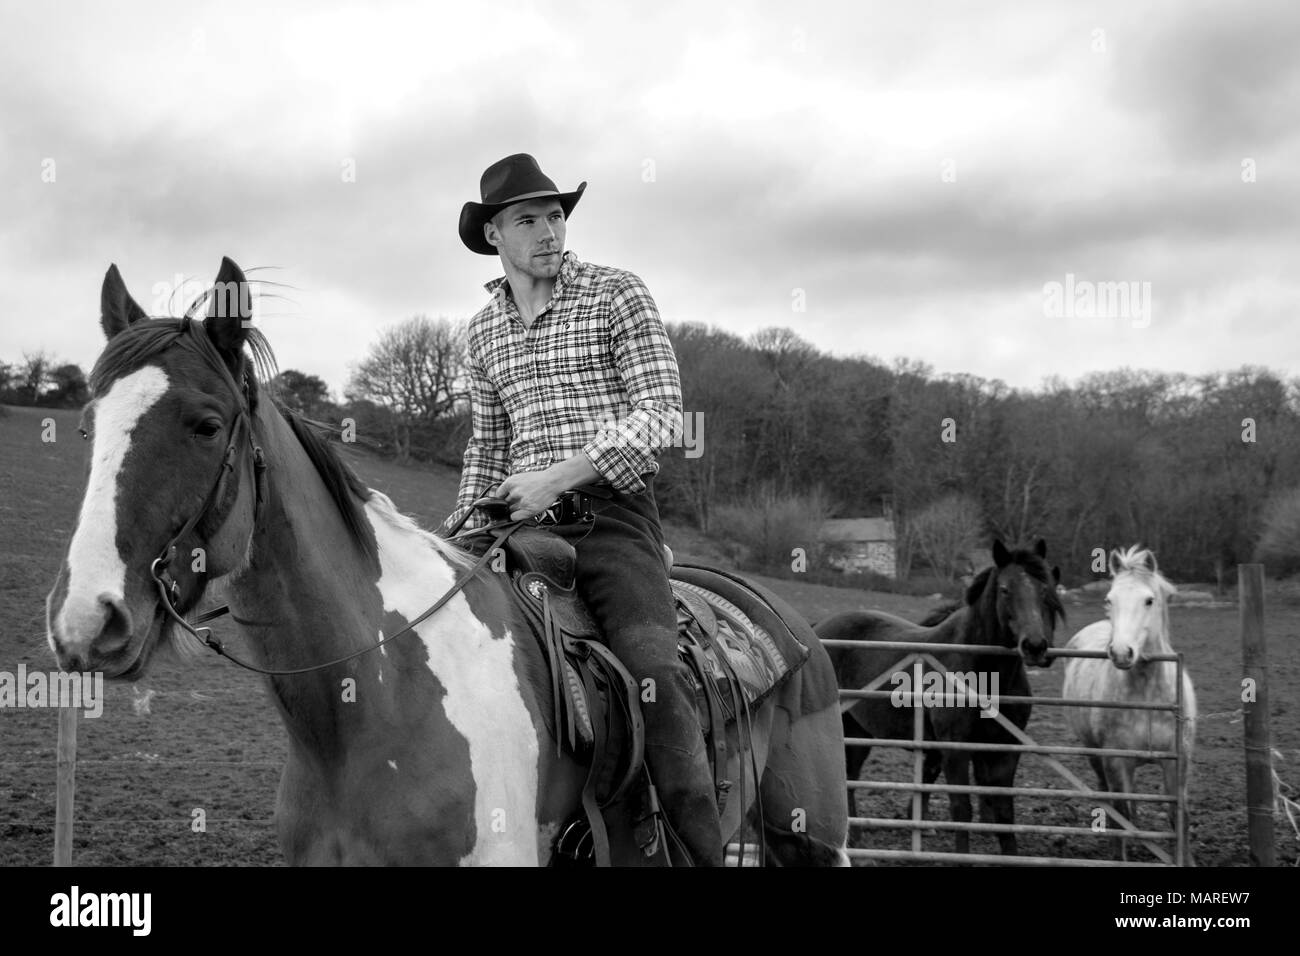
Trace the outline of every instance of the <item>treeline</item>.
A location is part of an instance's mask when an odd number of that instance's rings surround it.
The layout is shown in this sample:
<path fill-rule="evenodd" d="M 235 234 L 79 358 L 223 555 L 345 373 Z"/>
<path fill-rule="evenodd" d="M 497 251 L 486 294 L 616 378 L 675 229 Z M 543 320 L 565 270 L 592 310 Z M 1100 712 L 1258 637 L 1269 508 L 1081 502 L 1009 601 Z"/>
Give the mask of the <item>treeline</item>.
<path fill-rule="evenodd" d="M 997 536 L 1016 543 L 1044 537 L 1068 582 L 1089 577 L 1095 551 L 1139 542 L 1155 550 L 1162 568 L 1178 579 L 1225 580 L 1235 563 L 1266 558 L 1275 572 L 1300 569 L 1300 382 L 1256 367 L 1200 376 L 1123 369 L 1089 375 L 1071 383 L 1056 378 L 1031 391 L 969 375 L 937 375 L 923 363 L 825 355 L 787 329 L 769 329 L 747 339 L 698 323 L 668 325 L 681 372 L 686 418 L 684 446 L 664 452 L 657 494 L 662 514 L 692 524 L 715 540 L 744 541 L 750 553 L 734 552 L 753 566 L 788 565 L 791 545 L 805 549 L 822 570 L 833 550 L 818 546 L 815 532 L 824 518 L 893 515 L 901 575 L 915 568 L 949 580 L 968 570 L 963 554 Z M 351 418 L 357 442 L 399 459 L 431 461 L 459 467 L 469 431 L 464 324 L 419 316 L 385 331 L 353 368 L 341 401 L 333 401 L 322 379 L 296 370 L 283 371 L 273 385 L 285 405 L 335 427 Z M 12 365 L 0 363 L 0 403 L 77 406 L 87 399 L 82 371 L 41 354 Z"/>
<path fill-rule="evenodd" d="M 1123 370 L 1091 374 L 1072 384 L 1056 379 L 1032 391 L 968 375 L 936 375 L 923 363 L 901 362 L 889 367 L 869 358 L 825 356 L 787 330 L 768 330 L 749 340 L 694 323 L 670 326 L 682 374 L 685 412 L 703 418 L 702 455 L 678 449 L 664 456 L 660 496 L 666 511 L 688 516 L 709 531 L 718 505 L 747 498 L 761 481 L 782 496 L 818 494 L 830 517 L 875 516 L 889 506 L 899 528 L 899 567 L 919 564 L 917 520 L 954 497 L 972 505 L 984 544 L 993 535 L 1017 542 L 1043 536 L 1068 579 L 1087 577 L 1094 549 L 1140 542 L 1154 550 L 1163 569 L 1180 578 L 1211 579 L 1256 556 L 1267 504 L 1289 496 L 1300 467 L 1300 384 L 1257 367 L 1203 376 Z"/>
<path fill-rule="evenodd" d="M 43 352 L 24 354 L 21 361 L 12 363 L 0 360 L 0 404 L 62 408 L 80 407 L 89 399 L 89 391 L 86 377 L 79 365 L 63 362 Z"/>
<path fill-rule="evenodd" d="M 337 433 L 346 425 L 350 427 L 349 440 L 376 452 L 403 462 L 418 461 L 439 463 L 454 467 L 460 466 L 469 430 L 468 412 L 464 409 L 429 413 L 410 409 L 359 388 L 355 374 L 350 380 L 341 402 L 333 400 L 325 382 L 317 376 L 288 368 L 280 372 L 268 388 L 284 406 L 319 424 L 327 425 Z"/>

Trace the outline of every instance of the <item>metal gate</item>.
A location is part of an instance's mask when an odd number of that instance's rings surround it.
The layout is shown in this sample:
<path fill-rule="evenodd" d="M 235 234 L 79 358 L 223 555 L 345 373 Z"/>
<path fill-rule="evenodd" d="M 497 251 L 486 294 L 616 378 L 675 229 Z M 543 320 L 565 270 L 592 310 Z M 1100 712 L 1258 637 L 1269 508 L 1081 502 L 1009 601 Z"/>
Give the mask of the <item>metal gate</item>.
<path fill-rule="evenodd" d="M 912 792 L 912 813 L 909 820 L 850 816 L 850 832 L 855 828 L 911 829 L 911 850 L 848 849 L 849 858 L 892 860 L 907 862 L 986 863 L 1027 866 L 1141 866 L 1184 865 L 1187 858 L 1187 810 L 1181 786 L 1177 795 L 1099 791 L 1088 787 L 1054 755 L 1124 756 L 1176 762 L 1179 781 L 1186 779 L 1182 737 L 1183 711 L 1183 663 L 1181 654 L 1151 655 L 1147 661 L 1176 663 L 1177 700 L 1173 705 L 1083 700 L 1059 697 L 999 696 L 998 703 L 1026 703 L 1036 706 L 1080 706 L 1175 712 L 1177 722 L 1174 751 L 1126 750 L 1039 744 L 999 712 L 982 711 L 982 719 L 997 720 L 1019 744 L 924 741 L 924 704 L 922 675 L 927 665 L 961 684 L 975 696 L 975 691 L 961 674 L 952 674 L 933 654 L 955 651 L 1018 657 L 1018 650 L 1001 646 L 872 641 L 870 649 L 908 651 L 888 670 L 860 689 L 840 689 L 841 711 L 859 699 L 891 698 L 900 692 L 879 688 L 907 666 L 913 667 L 912 684 L 913 735 L 911 739 L 845 738 L 848 745 L 915 749 L 912 782 L 861 780 L 847 783 L 851 790 Z M 1038 824 L 963 822 L 922 819 L 922 793 L 965 793 L 971 795 L 1005 795 L 1055 799 L 1094 799 L 1125 835 L 1149 848 L 1159 863 L 1144 862 L 943 852 L 922 849 L 923 830 L 980 833 L 1044 833 L 1056 835 L 1083 835 L 1110 840 L 1116 836 L 1115 830 Z M 1049 766 L 1069 783 L 1069 789 L 940 784 L 924 784 L 922 775 L 924 751 L 934 750 L 1011 751 L 1043 755 Z M 1112 807 L 1111 800 L 1128 800 L 1142 803 L 1175 804 L 1175 830 L 1141 830 Z M 1107 658 L 1106 652 L 1052 648 L 1047 657 Z M 864 643 L 850 640 L 823 640 L 825 647 L 861 648 Z M 1173 842 L 1172 854 L 1159 844 Z"/>

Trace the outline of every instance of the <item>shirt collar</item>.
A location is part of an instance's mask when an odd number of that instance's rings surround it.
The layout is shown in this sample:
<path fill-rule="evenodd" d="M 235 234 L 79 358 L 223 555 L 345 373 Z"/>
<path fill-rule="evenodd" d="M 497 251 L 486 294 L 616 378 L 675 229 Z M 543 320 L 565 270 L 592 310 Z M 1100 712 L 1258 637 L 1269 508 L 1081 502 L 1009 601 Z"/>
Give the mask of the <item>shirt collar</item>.
<path fill-rule="evenodd" d="M 563 287 L 573 281 L 577 274 L 580 264 L 576 254 L 571 251 L 565 251 L 563 258 L 562 265 L 553 290 L 553 299 L 559 295 Z M 502 304 L 509 290 L 508 277 L 500 276 L 485 284 L 484 289 L 492 294 L 498 304 Z"/>

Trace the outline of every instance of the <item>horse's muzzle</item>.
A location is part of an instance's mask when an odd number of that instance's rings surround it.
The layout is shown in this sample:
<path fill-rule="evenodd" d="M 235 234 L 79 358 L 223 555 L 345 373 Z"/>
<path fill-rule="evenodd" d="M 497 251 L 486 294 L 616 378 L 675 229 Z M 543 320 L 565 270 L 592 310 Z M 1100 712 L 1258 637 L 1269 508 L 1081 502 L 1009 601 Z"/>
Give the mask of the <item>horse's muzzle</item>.
<path fill-rule="evenodd" d="M 1039 641 L 1021 640 L 1019 650 L 1023 660 L 1030 666 L 1045 668 L 1051 666 L 1054 660 L 1046 655 L 1051 645 L 1046 641 Z"/>

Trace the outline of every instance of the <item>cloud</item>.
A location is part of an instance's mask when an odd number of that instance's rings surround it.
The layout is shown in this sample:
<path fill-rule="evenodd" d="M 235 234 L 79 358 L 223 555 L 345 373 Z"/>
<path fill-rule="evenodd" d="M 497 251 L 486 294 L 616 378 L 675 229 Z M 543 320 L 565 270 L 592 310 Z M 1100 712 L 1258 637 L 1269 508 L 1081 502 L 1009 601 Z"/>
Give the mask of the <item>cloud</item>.
<path fill-rule="evenodd" d="M 1021 385 L 1128 363 L 1194 371 L 1264 360 L 1300 369 L 1300 347 L 1270 331 L 1300 300 L 1290 276 L 1300 143 L 1285 119 L 1300 82 L 1292 56 L 1300 16 L 1284 3 L 1252 7 L 1251 19 L 1215 4 L 984 5 L 925 3 L 890 9 L 831 3 L 725 8 L 656 3 L 631 19 L 604 5 L 500 3 L 486 9 L 406 3 L 171 6 L 152 2 L 117 12 L 96 4 L 14 10 L 0 50 L 0 249 L 9 279 L 0 286 L 0 358 L 43 347 L 88 366 L 98 351 L 97 290 L 108 262 L 117 262 L 141 302 L 182 275 L 209 279 L 224 254 L 294 287 L 263 321 L 283 364 L 321 375 L 337 391 L 380 328 L 419 313 L 463 317 L 477 310 L 499 265 L 460 246 L 454 222 L 487 163 L 514 151 L 533 152 L 562 188 L 591 184 L 569 227 L 569 244 L 581 257 L 641 273 L 668 319 L 710 322 L 740 333 L 789 324 L 826 351 L 903 355 Z M 1041 286 L 1065 276 L 1152 282 L 1159 310 L 1148 330 L 1109 330 L 1044 321 Z M 1243 182 L 1241 159 L 1256 159 L 1257 182 Z M 52 158 L 57 181 L 42 178 Z"/>

